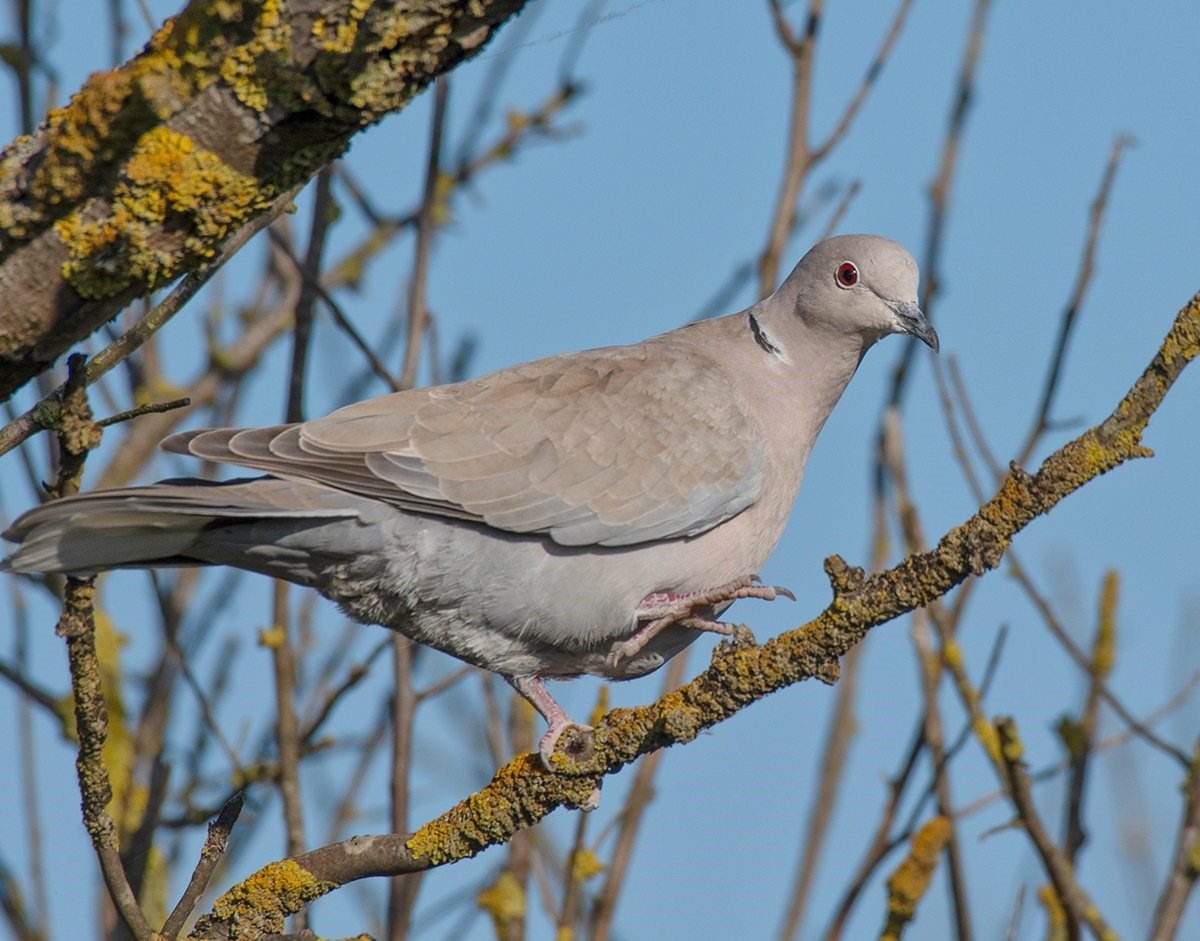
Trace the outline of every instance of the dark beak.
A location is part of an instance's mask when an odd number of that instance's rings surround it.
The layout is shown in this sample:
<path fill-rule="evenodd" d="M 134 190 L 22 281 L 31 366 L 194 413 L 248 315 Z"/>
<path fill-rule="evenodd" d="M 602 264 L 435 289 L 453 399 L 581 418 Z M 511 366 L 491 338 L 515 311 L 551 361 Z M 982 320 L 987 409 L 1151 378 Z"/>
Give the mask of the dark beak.
<path fill-rule="evenodd" d="M 932 325 L 921 310 L 915 303 L 895 302 L 887 302 L 896 315 L 903 332 L 917 338 L 926 344 L 936 353 L 939 349 L 939 338 Z"/>

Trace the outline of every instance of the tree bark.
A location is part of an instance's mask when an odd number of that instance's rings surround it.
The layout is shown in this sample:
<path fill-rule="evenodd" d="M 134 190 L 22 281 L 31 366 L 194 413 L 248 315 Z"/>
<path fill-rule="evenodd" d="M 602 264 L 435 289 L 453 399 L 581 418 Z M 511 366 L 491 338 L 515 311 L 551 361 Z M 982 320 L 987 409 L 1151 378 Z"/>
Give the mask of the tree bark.
<path fill-rule="evenodd" d="M 43 370 L 75 342 L 99 328 L 131 300 L 163 286 L 213 257 L 227 239 L 344 151 L 352 135 L 402 107 L 434 79 L 478 52 L 525 0 L 194 0 L 164 25 L 138 55 L 115 70 L 94 74 L 63 108 L 52 110 L 34 135 L 19 137 L 0 152 L 0 401 Z"/>

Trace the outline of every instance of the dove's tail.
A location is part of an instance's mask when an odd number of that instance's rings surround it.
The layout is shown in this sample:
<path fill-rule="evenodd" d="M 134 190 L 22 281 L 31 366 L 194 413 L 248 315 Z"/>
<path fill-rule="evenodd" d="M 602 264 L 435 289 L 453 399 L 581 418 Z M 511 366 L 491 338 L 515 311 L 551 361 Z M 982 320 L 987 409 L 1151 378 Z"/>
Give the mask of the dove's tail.
<path fill-rule="evenodd" d="M 114 568 L 209 564 L 226 564 L 288 577 L 289 555 L 293 564 L 310 555 L 304 545 L 287 546 L 288 539 L 359 515 L 354 499 L 344 500 L 336 491 L 268 477 L 215 483 L 191 479 L 166 481 L 149 486 L 98 491 L 47 503 L 22 515 L 2 536 L 19 547 L 0 563 L 0 570 L 88 575 Z"/>

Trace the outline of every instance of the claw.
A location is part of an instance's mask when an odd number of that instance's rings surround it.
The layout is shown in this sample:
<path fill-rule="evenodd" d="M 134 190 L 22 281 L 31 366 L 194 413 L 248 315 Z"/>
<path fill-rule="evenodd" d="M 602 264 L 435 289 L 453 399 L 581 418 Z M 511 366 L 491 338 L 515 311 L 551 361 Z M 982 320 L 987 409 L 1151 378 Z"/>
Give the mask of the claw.
<path fill-rule="evenodd" d="M 544 766 L 547 770 L 555 770 L 552 760 L 559 739 L 566 730 L 573 727 L 579 730 L 580 752 L 584 751 L 591 740 L 593 730 L 591 726 L 573 722 L 557 702 L 546 689 L 540 677 L 505 677 L 515 690 L 530 702 L 548 723 L 548 729 L 539 741 L 538 751 Z"/>
<path fill-rule="evenodd" d="M 608 657 L 608 665 L 614 669 L 624 660 L 636 655 L 656 636 L 669 626 L 676 625 L 728 635 L 734 630 L 732 626 L 699 613 L 704 609 L 745 598 L 753 598 L 771 601 L 780 596 L 796 601 L 795 595 L 786 587 L 765 585 L 756 573 L 736 579 L 711 590 L 674 595 L 664 593 L 647 595 L 635 611 L 638 620 L 648 622 L 636 630 L 632 636 L 619 644 L 614 645 Z"/>

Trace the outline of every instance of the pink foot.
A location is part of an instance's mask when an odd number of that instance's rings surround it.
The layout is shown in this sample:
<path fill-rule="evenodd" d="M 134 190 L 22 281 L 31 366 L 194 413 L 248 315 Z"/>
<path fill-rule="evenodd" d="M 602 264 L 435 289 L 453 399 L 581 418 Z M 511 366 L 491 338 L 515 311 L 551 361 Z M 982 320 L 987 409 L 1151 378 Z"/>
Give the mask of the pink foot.
<path fill-rule="evenodd" d="M 588 733 L 592 732 L 592 727 L 573 722 L 545 687 L 541 679 L 536 677 L 512 677 L 507 679 L 516 691 L 528 700 L 547 722 L 549 727 L 540 740 L 538 748 L 543 765 L 549 770 L 554 770 L 551 762 L 558 740 L 565 731 L 572 726 Z"/>
<path fill-rule="evenodd" d="M 742 577 L 712 589 L 681 594 L 655 593 L 644 598 L 635 611 L 638 621 L 647 622 L 627 640 L 613 648 L 609 656 L 609 664 L 614 667 L 641 651 L 651 640 L 668 627 L 676 625 L 728 635 L 733 632 L 733 625 L 715 619 L 704 613 L 704 609 L 746 598 L 772 601 L 781 596 L 795 600 L 794 593 L 783 587 L 762 584 L 757 574 Z"/>

